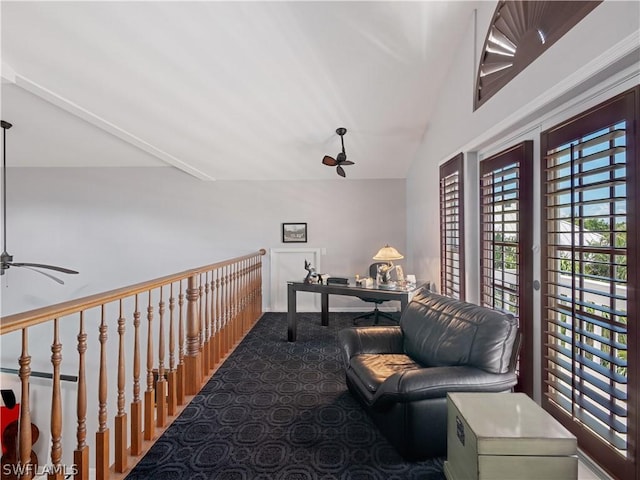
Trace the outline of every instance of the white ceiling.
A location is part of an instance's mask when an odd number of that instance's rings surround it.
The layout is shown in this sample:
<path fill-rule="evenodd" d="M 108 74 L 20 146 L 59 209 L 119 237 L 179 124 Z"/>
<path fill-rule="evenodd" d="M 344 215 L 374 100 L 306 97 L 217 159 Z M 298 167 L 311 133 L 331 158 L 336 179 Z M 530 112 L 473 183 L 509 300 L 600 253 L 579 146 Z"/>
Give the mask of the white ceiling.
<path fill-rule="evenodd" d="M 170 164 L 203 179 L 235 180 L 246 179 L 340 179 L 334 169 L 320 164 L 324 154 L 335 156 L 340 150 L 340 138 L 334 133 L 337 127 L 346 126 L 345 144 L 347 155 L 356 165 L 345 167 L 349 179 L 404 178 L 424 134 L 452 56 L 470 20 L 476 2 L 455 1 L 399 2 L 20 2 L 1 1 L 2 38 L 2 119 L 15 124 L 7 134 L 7 165 L 12 166 L 147 166 Z"/>

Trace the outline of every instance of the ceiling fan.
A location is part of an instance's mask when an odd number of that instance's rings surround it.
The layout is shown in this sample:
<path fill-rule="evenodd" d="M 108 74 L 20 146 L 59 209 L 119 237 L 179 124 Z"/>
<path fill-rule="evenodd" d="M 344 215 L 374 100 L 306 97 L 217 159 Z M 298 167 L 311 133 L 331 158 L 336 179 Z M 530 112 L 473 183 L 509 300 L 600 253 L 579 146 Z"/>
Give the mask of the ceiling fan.
<path fill-rule="evenodd" d="M 342 150 L 335 159 L 331 156 L 325 155 L 322 161 L 322 163 L 328 166 L 336 166 L 338 175 L 346 177 L 345 170 L 344 172 L 343 166 L 348 165 L 354 165 L 354 162 L 347 160 L 344 144 L 344 140 L 343 136 L 345 135 L 347 131 L 345 127 L 341 127 L 336 130 L 336 133 L 341 136 Z"/>
<path fill-rule="evenodd" d="M 3 248 L 0 257 L 0 275 L 4 275 L 5 271 L 11 267 L 20 267 L 29 269 L 48 277 L 61 284 L 65 284 L 62 280 L 48 273 L 42 271 L 37 269 L 47 269 L 68 274 L 77 274 L 80 272 L 61 267 L 43 264 L 20 262 L 22 263 L 13 262 L 13 256 L 7 253 L 6 244 L 7 233 L 6 222 L 6 204 L 7 206 L 6 196 L 6 131 L 13 126 L 11 123 L 1 120 L 1 126 L 3 130 L 3 164 L 2 168 L 3 186 Z"/>

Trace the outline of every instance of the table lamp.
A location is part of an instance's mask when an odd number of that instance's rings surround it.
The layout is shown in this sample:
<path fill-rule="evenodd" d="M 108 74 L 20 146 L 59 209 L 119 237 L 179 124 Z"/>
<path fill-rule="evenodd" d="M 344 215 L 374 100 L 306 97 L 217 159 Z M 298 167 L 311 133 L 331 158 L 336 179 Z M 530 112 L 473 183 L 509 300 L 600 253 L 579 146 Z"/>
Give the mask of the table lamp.
<path fill-rule="evenodd" d="M 394 248 L 387 244 L 382 248 L 381 248 L 373 258 L 373 260 L 382 261 L 387 263 L 387 266 L 378 266 L 378 272 L 380 275 L 380 279 L 379 288 L 385 288 L 392 289 L 396 287 L 395 282 L 392 282 L 390 277 L 391 271 L 395 268 L 393 265 L 393 260 L 399 260 L 405 257 Z"/>

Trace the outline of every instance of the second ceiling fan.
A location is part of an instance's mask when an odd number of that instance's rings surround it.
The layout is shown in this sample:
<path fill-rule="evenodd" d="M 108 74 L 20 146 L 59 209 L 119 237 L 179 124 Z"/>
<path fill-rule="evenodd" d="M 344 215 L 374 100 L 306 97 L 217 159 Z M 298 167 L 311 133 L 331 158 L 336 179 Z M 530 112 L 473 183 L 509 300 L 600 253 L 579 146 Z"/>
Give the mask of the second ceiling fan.
<path fill-rule="evenodd" d="M 347 160 L 344 144 L 344 138 L 343 138 L 347 131 L 347 128 L 341 127 L 336 130 L 336 133 L 341 136 L 342 151 L 338 154 L 336 158 L 326 155 L 323 157 L 322 163 L 328 166 L 336 166 L 337 174 L 343 177 L 346 177 L 346 174 L 342 166 L 350 165 L 354 165 L 354 162 Z"/>
<path fill-rule="evenodd" d="M 64 281 L 40 269 L 46 269 L 67 274 L 77 274 L 80 272 L 62 267 L 51 265 L 37 263 L 13 262 L 13 256 L 7 252 L 7 179 L 6 152 L 6 131 L 14 125 L 1 119 L 0 124 L 3 132 L 2 190 L 3 188 L 2 207 L 2 226 L 3 230 L 2 251 L 0 254 L 0 275 L 4 275 L 6 270 L 12 267 L 20 267 L 35 271 L 55 281 L 60 284 L 64 284 Z"/>

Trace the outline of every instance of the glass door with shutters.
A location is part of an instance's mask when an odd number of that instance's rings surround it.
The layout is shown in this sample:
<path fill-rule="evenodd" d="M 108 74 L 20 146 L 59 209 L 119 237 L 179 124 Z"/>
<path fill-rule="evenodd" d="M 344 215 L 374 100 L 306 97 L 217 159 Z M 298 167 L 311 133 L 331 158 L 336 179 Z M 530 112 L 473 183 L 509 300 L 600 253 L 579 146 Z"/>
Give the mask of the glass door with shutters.
<path fill-rule="evenodd" d="M 638 217 L 640 206 L 637 189 L 638 179 L 637 133 L 635 129 L 640 88 L 636 88 L 581 115 L 543 133 L 541 137 L 543 203 L 543 262 L 547 268 L 543 276 L 542 341 L 543 406 L 577 436 L 580 446 L 614 476 L 621 478 L 638 478 L 636 452 L 638 438 L 638 330 L 636 325 L 638 273 Z"/>
<path fill-rule="evenodd" d="M 532 266 L 532 199 L 533 145 L 531 141 L 526 141 L 480 162 L 480 197 L 481 219 L 480 293 L 482 305 L 512 313 L 518 319 L 522 340 L 518 367 L 519 379 L 517 389 L 533 396 L 533 388 Z"/>

